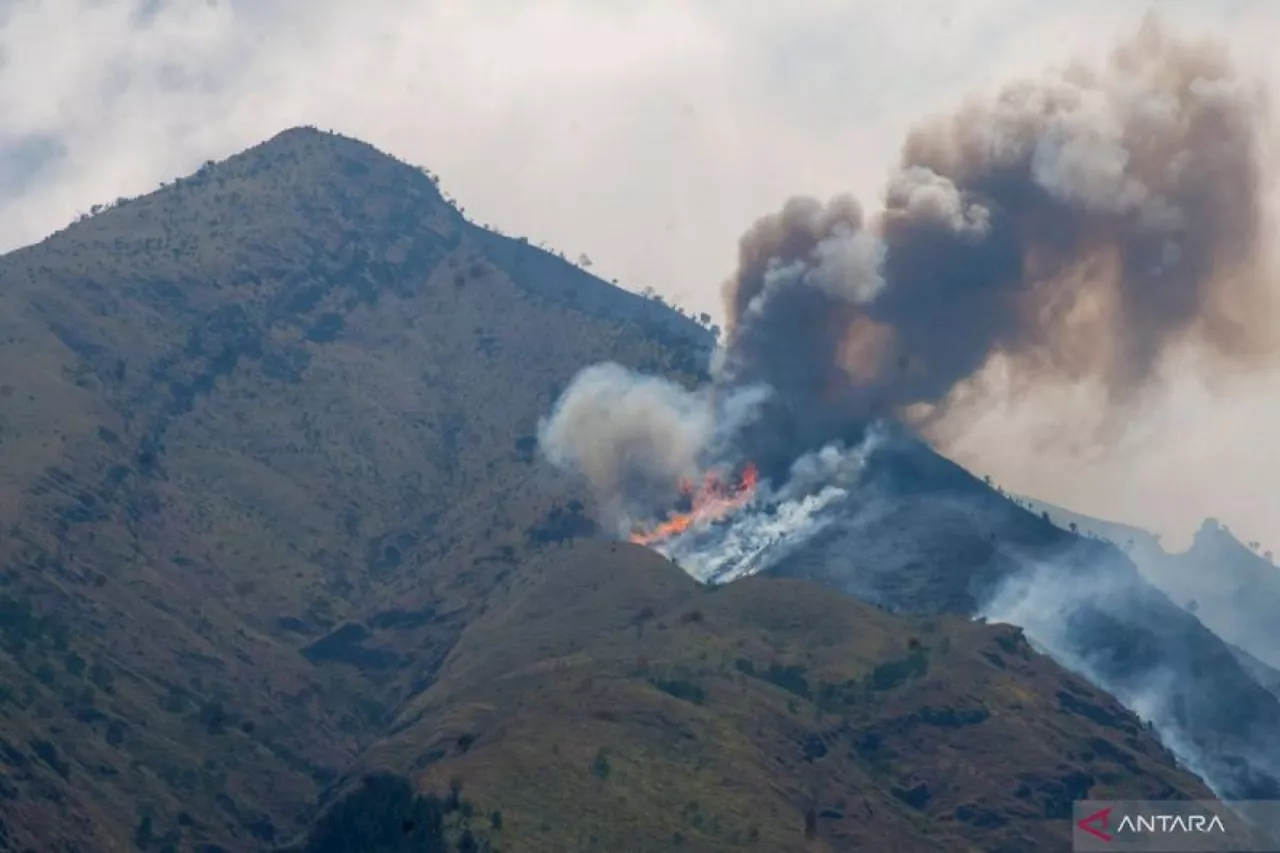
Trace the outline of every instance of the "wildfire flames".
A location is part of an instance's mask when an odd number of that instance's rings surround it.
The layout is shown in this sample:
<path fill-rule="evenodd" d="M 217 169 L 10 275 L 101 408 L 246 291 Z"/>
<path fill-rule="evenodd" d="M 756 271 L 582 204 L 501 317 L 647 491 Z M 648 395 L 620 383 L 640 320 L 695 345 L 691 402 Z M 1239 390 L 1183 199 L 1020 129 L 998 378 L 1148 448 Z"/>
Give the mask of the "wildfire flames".
<path fill-rule="evenodd" d="M 756 489 L 759 477 L 758 470 L 754 464 L 748 463 L 736 483 L 726 483 L 719 473 L 713 471 L 706 474 L 701 483 L 695 484 L 687 480 L 680 482 L 680 492 L 690 500 L 691 508 L 686 512 L 673 512 L 665 520 L 651 529 L 634 532 L 629 541 L 644 545 L 660 542 L 694 527 L 714 522 L 724 518 L 749 501 Z"/>

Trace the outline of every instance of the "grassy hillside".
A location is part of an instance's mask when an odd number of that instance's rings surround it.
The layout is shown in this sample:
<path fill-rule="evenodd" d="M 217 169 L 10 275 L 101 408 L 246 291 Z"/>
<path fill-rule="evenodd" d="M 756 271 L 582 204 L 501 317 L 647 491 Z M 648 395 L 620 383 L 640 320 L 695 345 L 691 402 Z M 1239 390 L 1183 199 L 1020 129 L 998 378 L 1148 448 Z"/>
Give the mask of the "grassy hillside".
<path fill-rule="evenodd" d="M 260 851 L 309 835 L 308 852 L 333 850 L 347 813 L 372 820 L 403 844 L 428 841 L 437 804 L 392 785 L 344 800 L 369 770 L 392 769 L 441 799 L 447 844 L 466 847 L 466 827 L 507 852 L 599 846 L 701 849 L 838 849 L 852 837 L 965 848 L 979 838 L 1062 840 L 1062 804 L 1090 778 L 1098 791 L 1196 792 L 1196 781 L 1175 769 L 1134 721 L 1004 633 L 957 620 L 904 621 L 800 584 L 760 581 L 709 594 L 653 554 L 601 543 L 554 544 L 592 531 L 591 508 L 534 457 L 536 422 L 577 369 L 603 358 L 692 382 L 710 335 L 667 307 L 615 289 L 545 252 L 467 224 L 425 174 L 352 140 L 299 128 L 140 199 L 122 201 L 37 245 L 0 258 L 0 851 Z M 365 805 L 385 789 L 394 804 L 370 818 Z M 454 775 L 464 780 L 468 806 L 446 793 Z M 383 818 L 416 827 L 398 835 Z"/>
<path fill-rule="evenodd" d="M 534 248 L 519 246 L 539 267 L 537 276 L 514 282 L 483 250 L 490 241 L 442 200 L 430 178 L 353 140 L 297 129 L 144 198 L 124 202 L 39 244 L 0 259 L 0 603 L 5 644 L 0 656 L 0 779 L 17 797 L 4 820 L 82 839 L 90 826 L 95 846 L 127 845 L 148 813 L 159 837 L 171 827 L 228 846 L 269 841 L 305 824 L 314 795 L 376 735 L 396 704 L 428 678 L 468 615 L 534 531 L 557 536 L 544 522 L 561 493 L 555 479 L 531 465 L 536 421 L 577 368 L 601 358 L 676 374 L 695 367 L 707 333 L 665 308 L 611 287 Z M 60 758 L 41 762 L 35 743 L 56 742 Z M 201 814 L 199 826 L 179 827 L 182 810 Z"/>
<path fill-rule="evenodd" d="M 434 684 L 400 713 L 393 735 L 366 756 L 361 767 L 413 774 L 423 790 L 443 791 L 460 779 L 490 843 L 505 851 L 623 850 L 776 851 L 896 850 L 1011 851 L 1068 849 L 1070 800 L 1083 796 L 1134 798 L 1209 796 L 1120 705 L 1032 651 L 1018 631 L 953 617 L 919 619 L 894 616 L 803 582 L 755 578 L 717 588 L 701 587 L 663 559 L 631 545 L 586 542 L 549 550 L 533 559 L 464 633 Z"/>

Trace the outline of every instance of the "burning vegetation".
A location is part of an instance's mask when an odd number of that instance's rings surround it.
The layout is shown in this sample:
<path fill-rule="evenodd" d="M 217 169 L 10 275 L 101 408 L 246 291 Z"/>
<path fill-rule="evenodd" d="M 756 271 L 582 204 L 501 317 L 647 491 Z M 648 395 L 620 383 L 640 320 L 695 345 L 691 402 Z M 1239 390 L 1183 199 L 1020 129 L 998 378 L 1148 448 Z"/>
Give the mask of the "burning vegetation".
<path fill-rule="evenodd" d="M 659 543 L 690 529 L 725 519 L 738 509 L 749 503 L 758 488 L 759 472 L 755 465 L 748 462 L 737 480 L 726 482 L 718 471 L 710 471 L 696 484 L 687 478 L 680 481 L 679 490 L 687 505 L 687 509 L 672 511 L 665 520 L 650 528 L 633 531 L 629 540 L 637 544 L 650 545 Z"/>

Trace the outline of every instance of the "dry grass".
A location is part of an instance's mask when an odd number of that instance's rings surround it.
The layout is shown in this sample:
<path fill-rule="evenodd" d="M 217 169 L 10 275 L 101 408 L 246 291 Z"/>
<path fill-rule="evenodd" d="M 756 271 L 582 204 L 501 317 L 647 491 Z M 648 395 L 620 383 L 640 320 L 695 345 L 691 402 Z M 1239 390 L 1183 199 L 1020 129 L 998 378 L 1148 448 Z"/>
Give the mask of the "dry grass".
<path fill-rule="evenodd" d="M 631 546 L 583 542 L 545 552 L 522 570 L 520 579 L 465 630 L 435 684 L 401 712 L 395 734 L 364 757 L 359 766 L 415 774 L 424 790 L 442 790 L 457 776 L 483 813 L 500 808 L 504 827 L 489 837 L 502 851 L 624 850 L 1068 850 L 1070 800 L 1086 792 L 1103 797 L 1205 796 L 1205 790 L 1118 704 L 1031 650 L 1016 630 L 951 617 L 932 620 L 898 617 L 802 582 L 754 578 L 713 591 L 700 587 L 659 557 Z M 810 839 L 805 834 L 806 811 L 815 818 Z"/>

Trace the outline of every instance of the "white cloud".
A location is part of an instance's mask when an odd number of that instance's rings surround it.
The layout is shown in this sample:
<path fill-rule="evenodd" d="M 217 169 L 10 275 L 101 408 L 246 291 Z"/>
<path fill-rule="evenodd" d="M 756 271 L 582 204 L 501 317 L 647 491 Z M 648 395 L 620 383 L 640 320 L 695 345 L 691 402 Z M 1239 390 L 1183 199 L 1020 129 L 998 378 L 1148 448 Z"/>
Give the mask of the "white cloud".
<path fill-rule="evenodd" d="M 0 0 L 0 249 L 37 240 L 96 203 L 144 192 L 208 159 L 224 157 L 294 124 L 311 123 L 361 138 L 436 172 L 473 218 L 593 258 L 596 271 L 636 289 L 651 286 L 695 310 L 719 313 L 718 284 L 733 267 L 738 236 L 757 218 L 797 192 L 826 197 L 851 189 L 873 207 L 904 130 L 919 117 L 948 109 L 965 94 L 1082 53 L 1096 55 L 1148 8 L 1149 3 L 1093 0 L 1057 5 L 1034 0 L 898 0 L 892 4 L 828 0 L 539 0 Z M 1193 21 L 1197 31 L 1226 33 L 1242 55 L 1276 78 L 1266 42 L 1280 23 L 1280 3 L 1209 1 L 1159 3 L 1169 17 Z M 1280 464 L 1240 452 L 1237 478 L 1280 479 Z M 1160 452 L 1178 455 L 1198 442 L 1168 428 Z M 1205 515 L 1230 493 L 1203 487 Z M 1047 498 L 1079 497 L 1084 509 L 1097 497 L 1085 487 Z"/>

